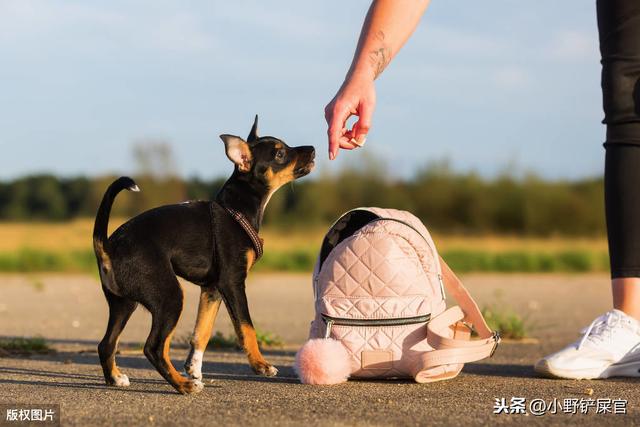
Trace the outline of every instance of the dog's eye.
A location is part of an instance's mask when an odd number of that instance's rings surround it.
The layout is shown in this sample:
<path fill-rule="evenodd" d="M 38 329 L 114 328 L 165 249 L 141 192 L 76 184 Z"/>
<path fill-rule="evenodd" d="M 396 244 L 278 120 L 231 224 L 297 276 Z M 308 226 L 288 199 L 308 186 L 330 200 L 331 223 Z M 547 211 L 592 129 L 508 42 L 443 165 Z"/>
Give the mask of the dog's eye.
<path fill-rule="evenodd" d="M 276 153 L 276 157 L 275 155 L 276 160 L 280 161 L 284 159 L 285 155 L 285 154 L 284 150 L 278 150 Z"/>

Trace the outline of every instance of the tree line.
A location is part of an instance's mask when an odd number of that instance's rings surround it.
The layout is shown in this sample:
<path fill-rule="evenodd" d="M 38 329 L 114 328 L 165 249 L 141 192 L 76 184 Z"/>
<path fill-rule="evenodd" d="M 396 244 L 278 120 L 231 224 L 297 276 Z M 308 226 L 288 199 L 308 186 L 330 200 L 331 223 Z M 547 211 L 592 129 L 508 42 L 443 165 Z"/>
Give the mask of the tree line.
<path fill-rule="evenodd" d="M 492 178 L 483 177 L 475 173 L 456 173 L 445 164 L 427 166 L 409 179 L 392 179 L 380 168 L 370 165 L 348 169 L 331 174 L 320 172 L 298 182 L 288 184 L 271 199 L 264 223 L 277 227 L 299 227 L 330 224 L 343 212 L 358 206 L 381 206 L 409 210 L 422 219 L 428 227 L 439 232 L 536 235 L 599 236 L 605 233 L 603 198 L 603 182 L 601 178 L 588 178 L 576 180 L 551 180 L 532 175 L 521 177 L 506 174 Z M 59 177 L 51 175 L 32 175 L 0 183 L 0 221 L 62 221 L 80 217 L 93 217 L 105 189 L 115 177 Z M 224 182 L 223 178 L 210 180 L 143 175 L 135 178 L 143 191 L 135 194 L 123 193 L 115 203 L 113 215 L 127 217 L 158 205 L 193 199 L 212 199 Z"/>

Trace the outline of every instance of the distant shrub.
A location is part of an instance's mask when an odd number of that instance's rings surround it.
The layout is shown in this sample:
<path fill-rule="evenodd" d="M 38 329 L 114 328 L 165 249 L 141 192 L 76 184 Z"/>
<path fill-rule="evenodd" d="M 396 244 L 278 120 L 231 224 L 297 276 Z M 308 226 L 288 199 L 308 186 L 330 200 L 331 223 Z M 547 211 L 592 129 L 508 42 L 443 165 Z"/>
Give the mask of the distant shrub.
<path fill-rule="evenodd" d="M 463 173 L 453 170 L 447 162 L 432 163 L 419 170 L 410 178 L 395 178 L 389 173 L 387 160 L 366 157 L 340 170 L 315 172 L 310 178 L 286 186 L 274 195 L 265 214 L 265 225 L 287 227 L 302 227 L 333 222 L 340 214 L 357 206 L 380 206 L 411 210 L 432 229 L 440 233 L 458 232 L 526 235 L 531 236 L 604 236 L 603 178 L 587 178 L 573 181 L 545 179 L 533 175 L 521 176 L 506 173 L 494 178 L 487 178 L 473 172 Z M 47 220 L 57 221 L 80 217 L 93 217 L 105 190 L 116 176 L 66 178 L 46 174 L 21 177 L 10 181 L 0 181 L 0 220 L 19 221 Z M 136 177 L 143 191 L 137 194 L 122 193 L 114 206 L 114 215 L 128 217 L 155 206 L 180 202 L 186 199 L 213 199 L 227 177 L 205 180 L 143 173 Z M 150 145 L 137 153 L 142 166 L 151 160 L 144 150 L 161 148 L 160 157 L 170 154 L 161 147 Z"/>

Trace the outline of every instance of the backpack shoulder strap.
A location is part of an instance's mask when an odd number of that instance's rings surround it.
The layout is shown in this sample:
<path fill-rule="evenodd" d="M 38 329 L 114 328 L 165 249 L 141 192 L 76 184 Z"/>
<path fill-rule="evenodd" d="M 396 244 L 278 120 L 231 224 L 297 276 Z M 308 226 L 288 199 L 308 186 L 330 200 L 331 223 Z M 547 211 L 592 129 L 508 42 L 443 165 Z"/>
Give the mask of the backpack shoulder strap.
<path fill-rule="evenodd" d="M 492 356 L 500 340 L 499 333 L 490 330 L 477 305 L 458 277 L 453 272 L 443 259 L 439 257 L 445 286 L 447 291 L 455 298 L 459 305 L 448 309 L 431 320 L 427 326 L 427 342 L 435 350 L 422 354 L 415 378 L 417 382 L 427 382 L 450 378 L 456 376 L 461 370 L 464 363 L 480 360 Z M 470 340 L 470 332 L 472 328 L 477 332 L 479 339 Z"/>

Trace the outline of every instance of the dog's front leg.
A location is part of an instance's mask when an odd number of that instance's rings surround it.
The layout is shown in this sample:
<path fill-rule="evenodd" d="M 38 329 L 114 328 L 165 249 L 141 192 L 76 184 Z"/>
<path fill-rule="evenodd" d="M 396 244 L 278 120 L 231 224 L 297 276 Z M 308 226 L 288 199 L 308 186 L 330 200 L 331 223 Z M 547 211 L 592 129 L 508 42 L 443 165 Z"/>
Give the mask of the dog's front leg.
<path fill-rule="evenodd" d="M 220 288 L 224 301 L 233 323 L 239 341 L 242 345 L 248 357 L 249 362 L 253 370 L 258 374 L 266 376 L 275 376 L 278 370 L 264 359 L 259 349 L 255 330 L 250 317 L 245 290 L 245 283 L 246 273 L 241 278 L 236 276 L 236 280 L 225 280 L 221 282 Z"/>
<path fill-rule="evenodd" d="M 185 362 L 185 370 L 192 378 L 202 380 L 202 365 L 204 352 L 209 342 L 221 301 L 221 294 L 217 289 L 213 288 L 203 287 L 201 291 L 195 328 L 190 343 L 191 348 L 188 356 Z"/>

